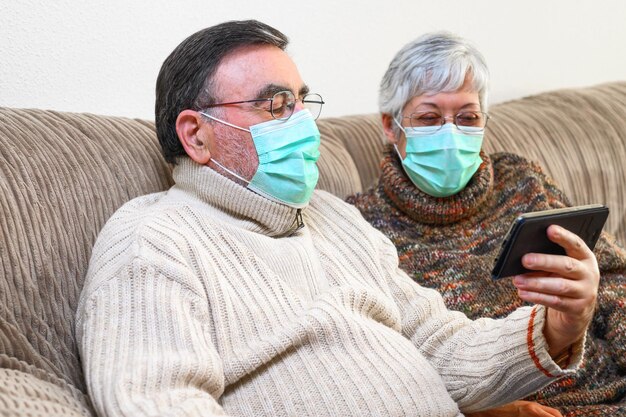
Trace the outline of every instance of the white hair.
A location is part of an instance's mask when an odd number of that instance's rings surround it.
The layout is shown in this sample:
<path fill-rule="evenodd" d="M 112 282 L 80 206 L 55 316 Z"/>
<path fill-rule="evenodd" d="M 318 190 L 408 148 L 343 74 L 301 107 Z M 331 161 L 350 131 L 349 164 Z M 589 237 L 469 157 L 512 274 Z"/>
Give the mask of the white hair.
<path fill-rule="evenodd" d="M 445 32 L 436 32 L 423 35 L 403 47 L 393 58 L 380 84 L 379 97 L 379 112 L 389 114 L 393 117 L 399 117 L 406 103 L 414 97 L 424 94 L 435 94 L 443 92 L 454 92 L 459 90 L 467 79 L 470 84 L 472 91 L 478 92 L 481 111 L 487 111 L 487 96 L 489 73 L 483 56 L 475 47 L 466 40 L 453 34 Z M 394 124 L 394 130 L 398 135 L 398 130 Z"/>

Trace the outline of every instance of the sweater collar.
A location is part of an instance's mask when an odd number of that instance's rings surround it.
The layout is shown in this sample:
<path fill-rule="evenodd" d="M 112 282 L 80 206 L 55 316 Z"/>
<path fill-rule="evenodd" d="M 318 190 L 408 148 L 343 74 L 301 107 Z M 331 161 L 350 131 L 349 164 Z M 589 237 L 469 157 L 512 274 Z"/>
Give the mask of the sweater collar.
<path fill-rule="evenodd" d="M 392 145 L 386 147 L 381 165 L 382 172 L 380 185 L 385 193 L 401 211 L 416 221 L 427 224 L 446 224 L 453 223 L 477 213 L 483 202 L 491 195 L 493 189 L 493 167 L 489 156 L 481 151 L 481 157 L 483 162 L 465 188 L 457 194 L 447 197 L 433 197 L 418 189 L 411 181 L 402 167 L 401 160 Z"/>
<path fill-rule="evenodd" d="M 254 232 L 274 237 L 292 234 L 296 229 L 296 215 L 299 215 L 298 210 L 289 206 L 274 202 L 229 179 L 207 166 L 201 165 L 186 157 L 179 157 L 172 173 L 177 188 L 192 195 L 199 200 L 219 210 L 225 215 L 224 220 Z"/>

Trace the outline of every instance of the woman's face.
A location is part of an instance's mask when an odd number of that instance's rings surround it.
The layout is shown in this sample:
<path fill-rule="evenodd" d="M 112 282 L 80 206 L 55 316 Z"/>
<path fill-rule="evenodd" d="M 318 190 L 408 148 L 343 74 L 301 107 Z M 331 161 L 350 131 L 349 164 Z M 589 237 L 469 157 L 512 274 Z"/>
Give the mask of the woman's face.
<path fill-rule="evenodd" d="M 481 111 L 478 92 L 470 91 L 466 82 L 460 89 L 455 92 L 445 92 L 432 95 L 426 94 L 414 97 L 405 104 L 402 113 L 403 119 L 398 121 L 404 127 L 411 127 L 409 116 L 417 112 L 432 112 L 435 118 L 437 114 L 446 118 L 446 123 L 450 123 L 454 122 L 454 117 L 459 113 L 463 111 Z M 383 125 L 390 144 L 396 144 L 399 152 L 403 159 L 406 157 L 406 138 L 403 131 L 398 139 L 393 133 L 392 127 L 395 123 L 389 115 L 383 115 Z"/>

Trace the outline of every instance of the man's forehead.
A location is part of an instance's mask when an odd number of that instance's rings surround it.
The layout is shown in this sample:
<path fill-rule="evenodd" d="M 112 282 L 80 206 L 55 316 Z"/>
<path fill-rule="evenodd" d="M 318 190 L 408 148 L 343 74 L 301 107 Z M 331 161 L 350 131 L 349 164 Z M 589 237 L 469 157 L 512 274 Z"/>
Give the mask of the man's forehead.
<path fill-rule="evenodd" d="M 277 47 L 269 45 L 253 45 L 239 48 L 225 57 L 218 67 L 213 80 L 214 86 L 221 98 L 227 100 L 242 100 L 270 96 L 279 91 L 288 90 L 297 94 L 307 89 L 301 78 L 296 65 L 286 52 Z"/>

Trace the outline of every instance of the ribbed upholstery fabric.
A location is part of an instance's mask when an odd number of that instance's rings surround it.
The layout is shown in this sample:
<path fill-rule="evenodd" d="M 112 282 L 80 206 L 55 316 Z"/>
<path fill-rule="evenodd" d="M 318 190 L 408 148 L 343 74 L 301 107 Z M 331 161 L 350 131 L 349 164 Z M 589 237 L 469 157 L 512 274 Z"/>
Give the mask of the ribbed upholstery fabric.
<path fill-rule="evenodd" d="M 87 401 L 82 395 L 76 396 L 73 389 L 69 387 L 62 381 L 56 380 L 49 382 L 50 375 L 43 375 L 34 368 L 32 374 L 27 370 L 23 371 L 7 368 L 0 368 L 0 411 L 2 416 L 13 417 L 13 416 L 46 417 L 55 416 L 72 417 L 87 416 L 91 415 Z"/>
<path fill-rule="evenodd" d="M 136 196 L 167 189 L 171 184 L 170 171 L 160 154 L 152 122 L 94 115 L 37 110 L 0 108 L 0 368 L 33 375 L 76 399 L 85 414 L 90 413 L 73 332 L 74 313 L 93 244 L 103 224 L 119 206 Z M 551 92 L 494 106 L 484 146 L 489 152 L 504 147 L 539 161 L 576 203 L 605 202 L 612 209 L 606 231 L 616 234 L 619 242 L 626 241 L 625 199 L 626 173 L 624 145 L 626 130 L 626 81 L 593 87 Z M 371 114 L 317 120 L 322 136 L 319 187 L 342 197 L 365 190 L 377 180 L 383 145 L 379 115 Z M 38 392 L 15 388 L 0 394 L 0 415 L 38 415 L 33 410 L 38 402 Z M 31 383 L 26 378 L 14 378 L 0 371 L 0 387 Z M 17 398 L 6 392 L 26 394 Z"/>
<path fill-rule="evenodd" d="M 611 211 L 605 230 L 614 235 L 623 246 L 626 242 L 626 81 L 581 89 L 569 89 L 538 95 L 493 106 L 489 112 L 492 116 L 485 135 L 484 148 L 487 152 L 502 151 L 516 153 L 538 162 L 557 183 L 574 204 L 604 203 Z"/>
<path fill-rule="evenodd" d="M 380 171 L 379 167 L 380 157 L 383 147 L 382 135 L 383 135 L 382 127 L 379 115 L 358 115 L 349 117 L 321 119 L 317 122 L 322 138 L 322 147 L 319 161 L 320 177 L 318 188 L 329 191 L 338 196 L 343 198 L 355 192 L 364 191 L 377 180 Z"/>
<path fill-rule="evenodd" d="M 0 362 L 7 371 L 0 372 L 0 387 L 7 387 L 0 405 L 0 415 L 10 415 L 18 409 L 24 415 L 37 415 L 37 405 L 42 398 L 37 394 L 58 388 L 64 395 L 55 394 L 43 400 L 50 415 L 71 415 L 70 411 L 52 412 L 63 407 L 73 407 L 75 414 L 89 414 L 89 407 L 73 331 L 75 311 L 93 244 L 100 229 L 113 212 L 122 204 L 135 196 L 167 188 L 171 182 L 169 169 L 160 155 L 152 125 L 128 119 L 37 110 L 5 109 L 0 109 Z M 15 376 L 22 372 L 31 373 L 46 382 L 37 386 L 29 376 Z M 73 398 L 73 402 L 65 404 L 65 397 Z M 28 384 L 21 387 L 14 386 L 20 383 Z"/>

